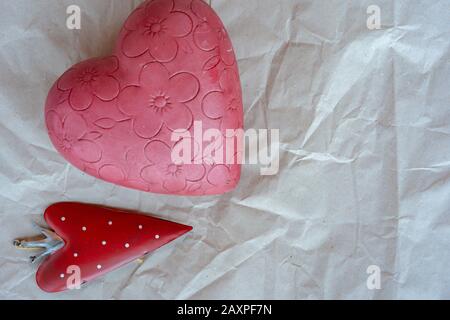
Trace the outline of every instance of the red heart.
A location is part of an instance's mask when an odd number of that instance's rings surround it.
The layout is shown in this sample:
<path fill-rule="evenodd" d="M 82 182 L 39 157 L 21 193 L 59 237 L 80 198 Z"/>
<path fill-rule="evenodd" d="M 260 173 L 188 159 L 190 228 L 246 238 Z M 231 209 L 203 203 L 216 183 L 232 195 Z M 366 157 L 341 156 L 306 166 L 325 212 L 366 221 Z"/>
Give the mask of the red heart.
<path fill-rule="evenodd" d="M 200 0 L 155 0 L 144 2 L 127 20 L 120 34 L 114 54 L 110 57 L 93 59 L 77 64 L 63 74 L 50 91 L 46 105 L 46 122 L 51 139 L 57 150 L 71 163 L 88 174 L 126 187 L 157 193 L 187 195 L 221 194 L 235 188 L 240 178 L 241 166 L 235 161 L 231 165 L 217 157 L 211 158 L 204 151 L 210 142 L 194 139 L 194 122 L 200 121 L 204 129 L 218 129 L 222 134 L 220 140 L 214 145 L 217 151 L 226 145 L 226 129 L 243 129 L 243 113 L 241 89 L 237 64 L 230 39 L 220 19 L 208 5 Z M 184 139 L 193 145 L 191 157 L 194 163 L 173 163 L 171 153 L 180 141 L 172 141 L 171 136 L 175 130 L 187 130 L 191 135 L 191 139 Z M 237 156 L 239 143 L 235 143 L 233 156 Z"/>
<path fill-rule="evenodd" d="M 47 292 L 60 292 L 68 289 L 68 278 L 73 271 L 69 268 L 78 267 L 80 279 L 82 283 L 90 281 L 139 258 L 192 230 L 192 227 L 158 219 L 128 211 L 124 211 L 97 206 L 75 203 L 59 203 L 48 208 L 45 213 L 45 219 L 48 224 L 64 241 L 64 247 L 46 259 L 40 266 L 36 275 L 36 279 L 40 288 Z"/>

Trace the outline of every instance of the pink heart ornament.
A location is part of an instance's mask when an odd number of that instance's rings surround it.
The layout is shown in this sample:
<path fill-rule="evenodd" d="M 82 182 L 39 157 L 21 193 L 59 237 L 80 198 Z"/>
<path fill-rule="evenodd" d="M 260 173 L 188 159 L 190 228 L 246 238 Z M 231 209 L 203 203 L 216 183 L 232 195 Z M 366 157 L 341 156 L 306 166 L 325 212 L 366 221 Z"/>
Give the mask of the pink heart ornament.
<path fill-rule="evenodd" d="M 219 17 L 206 3 L 200 0 L 154 0 L 145 2 L 129 16 L 121 32 L 114 52 L 110 57 L 90 59 L 73 66 L 60 77 L 50 91 L 46 103 L 46 122 L 50 138 L 59 153 L 73 165 L 94 177 L 129 188 L 156 193 L 182 195 L 207 195 L 220 194 L 233 190 L 239 182 L 242 167 L 236 161 L 232 164 L 205 156 L 202 152 L 211 142 L 194 139 L 194 123 L 201 123 L 203 130 L 218 129 L 222 134 L 219 148 L 226 145 L 226 130 L 243 129 L 243 109 L 238 67 L 230 38 Z M 173 132 L 188 132 L 192 141 L 192 163 L 174 163 L 171 153 L 180 141 L 172 141 Z M 234 155 L 238 153 L 239 143 L 235 143 Z"/>

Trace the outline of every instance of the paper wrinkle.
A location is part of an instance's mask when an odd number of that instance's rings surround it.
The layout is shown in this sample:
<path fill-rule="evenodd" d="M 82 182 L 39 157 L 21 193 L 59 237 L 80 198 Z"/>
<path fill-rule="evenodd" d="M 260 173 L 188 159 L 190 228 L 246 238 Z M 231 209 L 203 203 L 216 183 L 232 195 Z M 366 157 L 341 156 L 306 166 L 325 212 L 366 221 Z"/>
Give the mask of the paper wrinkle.
<path fill-rule="evenodd" d="M 118 187 L 90 177 L 74 168 L 56 153 L 46 133 L 43 104 L 50 86 L 70 66 L 84 59 L 109 54 L 124 20 L 141 1 L 63 0 L 19 0 L 0 4 L 0 140 L 3 150 L 0 157 L 0 299 L 384 299 L 449 299 L 450 231 L 450 93 L 448 86 L 450 75 L 450 30 L 448 26 L 449 0 L 439 0 L 432 3 L 415 0 L 345 2 L 341 1 L 285 0 L 214 0 L 213 5 L 227 27 L 234 44 L 240 69 L 244 98 L 246 129 L 280 129 L 280 170 L 277 176 L 259 176 L 259 166 L 244 165 L 242 180 L 237 190 L 224 196 L 192 198 L 148 194 Z M 193 232 L 146 257 L 143 264 L 131 263 L 82 289 L 52 296 L 37 289 L 34 278 L 37 266 L 28 264 L 28 252 L 17 252 L 11 244 L 14 238 L 35 234 L 31 221 L 41 221 L 46 206 L 58 201 L 79 201 L 142 211 L 195 227 Z M 80 5 L 83 14 L 81 31 L 68 30 L 65 25 L 67 5 Z M 380 6 L 382 30 L 367 29 L 367 7 L 374 4 Z M 368 290 L 366 269 L 373 264 L 381 268 L 381 290 Z"/>

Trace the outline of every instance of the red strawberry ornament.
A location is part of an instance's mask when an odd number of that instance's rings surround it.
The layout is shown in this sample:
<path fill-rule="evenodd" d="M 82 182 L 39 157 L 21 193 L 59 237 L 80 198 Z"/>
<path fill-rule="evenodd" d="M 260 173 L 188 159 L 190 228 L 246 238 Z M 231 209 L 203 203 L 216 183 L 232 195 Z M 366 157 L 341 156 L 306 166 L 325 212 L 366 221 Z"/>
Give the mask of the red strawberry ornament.
<path fill-rule="evenodd" d="M 93 205 L 74 203 L 59 203 L 51 206 L 46 210 L 44 217 L 50 228 L 55 231 L 42 230 L 47 239 L 37 241 L 22 241 L 16 240 L 15 245 L 20 248 L 45 248 L 43 255 L 51 254 L 42 263 L 37 272 L 36 278 L 38 286 L 44 291 L 52 293 L 64 291 L 70 289 L 68 280 L 74 269 L 79 271 L 80 284 L 86 283 L 99 277 L 128 263 L 136 260 L 192 230 L 192 227 L 155 218 L 129 211 L 114 209 Z"/>

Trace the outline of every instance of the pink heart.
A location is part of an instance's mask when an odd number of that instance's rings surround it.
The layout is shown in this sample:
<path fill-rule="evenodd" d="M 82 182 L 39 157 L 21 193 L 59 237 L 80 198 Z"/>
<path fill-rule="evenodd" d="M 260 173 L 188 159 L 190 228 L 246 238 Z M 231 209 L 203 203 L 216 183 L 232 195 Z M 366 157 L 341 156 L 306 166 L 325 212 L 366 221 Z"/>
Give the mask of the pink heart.
<path fill-rule="evenodd" d="M 120 34 L 115 51 L 110 57 L 87 60 L 74 66 L 62 75 L 49 92 L 46 105 L 46 121 L 50 137 L 58 152 L 76 167 L 91 175 L 116 184 L 135 189 L 163 194 L 194 195 L 220 194 L 234 189 L 240 178 L 241 166 L 209 157 L 203 152 L 211 142 L 194 139 L 194 123 L 201 122 L 203 129 L 218 129 L 221 133 L 220 141 L 214 145 L 218 150 L 226 145 L 226 129 L 243 129 L 243 113 L 241 89 L 237 64 L 231 41 L 220 19 L 208 5 L 200 0 L 154 0 L 144 2 L 127 20 Z M 171 154 L 173 149 L 187 141 L 193 145 L 192 163 L 174 163 Z M 189 132 L 192 138 L 182 141 L 172 141 L 172 133 L 177 130 Z M 234 155 L 238 153 L 238 143 L 234 144 Z"/>

